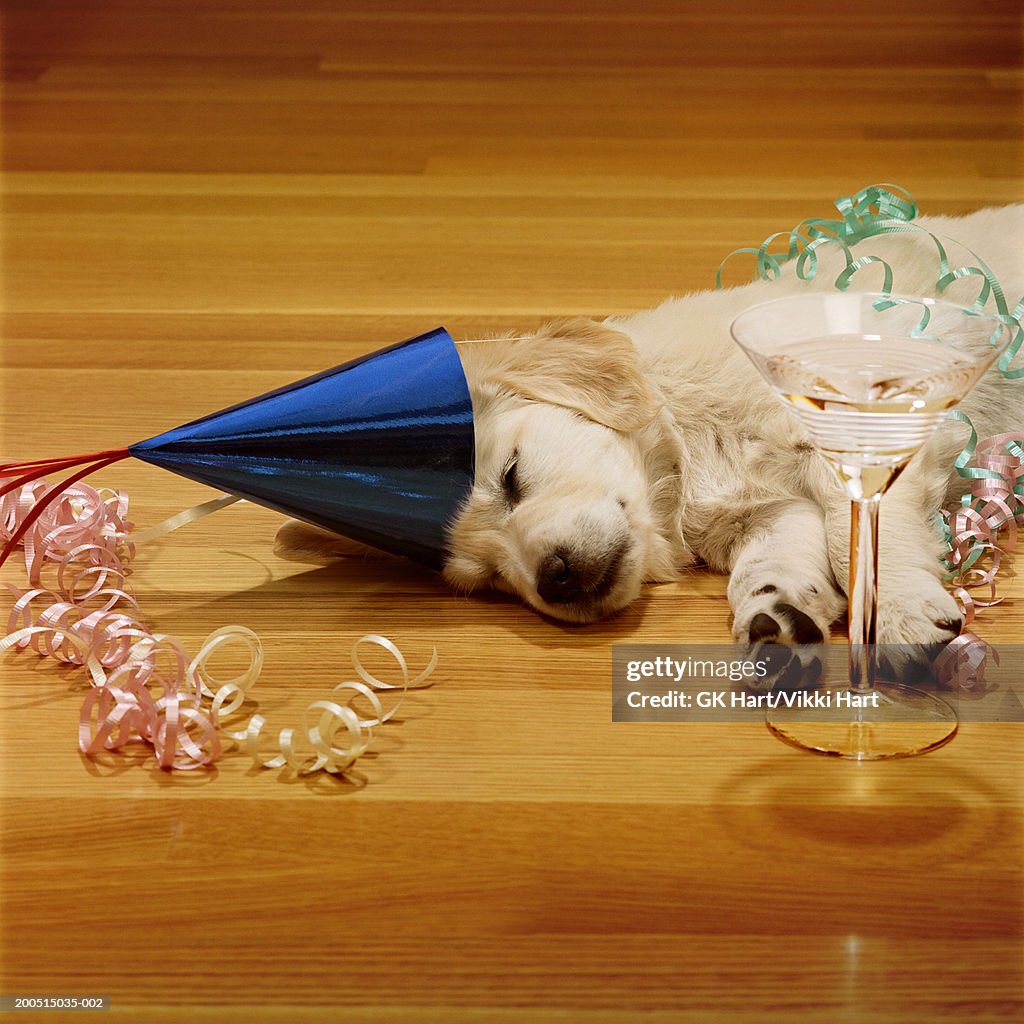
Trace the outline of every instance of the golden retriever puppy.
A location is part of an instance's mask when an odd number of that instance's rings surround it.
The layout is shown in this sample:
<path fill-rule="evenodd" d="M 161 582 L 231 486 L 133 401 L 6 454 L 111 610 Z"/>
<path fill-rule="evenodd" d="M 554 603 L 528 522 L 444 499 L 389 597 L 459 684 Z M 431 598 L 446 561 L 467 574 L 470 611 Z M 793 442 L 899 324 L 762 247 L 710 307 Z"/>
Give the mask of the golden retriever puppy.
<path fill-rule="evenodd" d="M 476 486 L 451 530 L 451 554 L 443 571 L 450 583 L 465 591 L 487 586 L 510 591 L 550 616 L 576 622 L 592 621 L 625 606 L 636 598 L 644 581 L 673 579 L 694 559 L 678 525 L 678 497 L 682 449 L 667 402 L 647 379 L 633 344 L 624 334 L 584 319 L 553 323 L 525 340 L 463 346 L 460 351 L 472 394 L 477 445 Z"/>
<path fill-rule="evenodd" d="M 805 289 L 831 289 L 839 268 L 825 263 L 812 283 L 790 278 L 671 299 L 655 309 L 598 323 L 584 318 L 554 322 L 526 338 L 460 344 L 473 402 L 478 455 L 475 486 L 452 527 L 445 579 L 463 592 L 489 587 L 511 592 L 548 617 L 578 623 L 594 621 L 632 603 L 644 582 L 674 580 L 697 562 L 730 575 L 728 590 L 736 641 L 818 643 L 845 609 L 848 568 L 849 506 L 835 479 L 802 430 L 729 336 L 733 317 L 755 303 Z M 936 511 L 965 485 L 950 471 L 965 428 L 949 424 L 918 454 L 882 501 L 881 525 L 879 641 L 894 644 L 934 644 L 949 641 L 962 627 L 958 607 L 943 585 Z M 922 219 L 921 225 L 981 253 L 1014 303 L 1024 290 L 1024 205 L 980 212 L 967 217 Z M 893 265 L 897 293 L 934 295 L 938 274 L 934 243 L 922 232 L 868 239 L 861 247 Z M 964 404 L 982 435 L 1024 427 L 1024 382 L 1007 381 L 993 368 Z M 349 546 L 297 523 L 282 529 L 281 547 L 331 553 Z M 978 295 L 978 277 L 958 282 L 943 296 L 968 304 Z M 880 283 L 862 271 L 853 287 L 870 290 Z"/>

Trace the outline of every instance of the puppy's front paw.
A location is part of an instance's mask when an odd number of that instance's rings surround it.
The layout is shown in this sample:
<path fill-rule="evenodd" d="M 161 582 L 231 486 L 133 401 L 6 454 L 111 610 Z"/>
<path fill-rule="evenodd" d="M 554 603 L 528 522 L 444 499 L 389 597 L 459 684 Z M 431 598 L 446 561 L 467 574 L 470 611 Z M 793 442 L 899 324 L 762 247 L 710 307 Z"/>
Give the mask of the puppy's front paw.
<path fill-rule="evenodd" d="M 929 646 L 948 643 L 962 631 L 963 617 L 955 599 L 935 576 L 923 572 L 903 575 L 896 579 L 883 579 L 879 588 L 879 644 L 908 644 Z"/>
<path fill-rule="evenodd" d="M 768 644 L 786 644 L 811 645 L 825 642 L 831 622 L 841 610 L 833 592 L 825 593 L 821 587 L 811 586 L 798 595 L 791 595 L 787 588 L 771 583 L 763 583 L 750 589 L 740 600 L 734 602 L 733 636 L 741 645 Z"/>
<path fill-rule="evenodd" d="M 881 580 L 879 591 L 878 632 L 880 662 L 882 669 L 902 681 L 919 681 L 930 673 L 933 660 L 943 647 L 961 633 L 963 617 L 957 602 L 933 574 L 922 571 Z"/>
<path fill-rule="evenodd" d="M 808 601 L 811 611 L 806 611 L 795 603 L 786 600 L 775 585 L 764 585 L 753 592 L 737 612 L 733 626 L 733 637 L 754 659 L 767 661 L 769 670 L 758 689 L 787 690 L 805 688 L 816 684 L 821 674 L 829 623 L 825 621 L 821 610 Z M 817 592 L 807 595 L 814 598 Z"/>

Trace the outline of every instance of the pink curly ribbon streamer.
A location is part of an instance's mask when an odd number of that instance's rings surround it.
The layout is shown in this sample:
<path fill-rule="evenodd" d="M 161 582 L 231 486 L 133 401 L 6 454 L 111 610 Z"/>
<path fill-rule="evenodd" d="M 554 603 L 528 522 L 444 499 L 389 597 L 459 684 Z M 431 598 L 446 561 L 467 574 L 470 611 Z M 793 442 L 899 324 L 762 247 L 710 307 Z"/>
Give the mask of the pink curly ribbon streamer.
<path fill-rule="evenodd" d="M 437 663 L 436 647 L 428 667 L 412 679 L 402 653 L 389 639 L 371 634 L 358 639 L 352 651 L 353 666 L 361 681 L 345 681 L 334 689 L 335 699 L 313 701 L 305 712 L 302 729 L 281 729 L 275 753 L 261 751 L 265 719 L 255 714 L 241 732 L 226 732 L 221 721 L 238 713 L 263 668 L 263 647 L 258 635 L 242 626 L 226 626 L 209 635 L 192 660 L 176 638 L 152 632 L 142 619 L 135 599 L 122 588 L 136 549 L 129 537 L 134 525 L 127 520 L 128 498 L 123 492 L 99 490 L 77 481 L 44 511 L 21 540 L 30 588 L 22 590 L 8 583 L 3 584 L 15 597 L 0 650 L 22 649 L 87 669 L 93 683 L 80 712 L 79 747 L 88 757 L 139 742 L 150 745 L 161 769 L 191 770 L 214 763 L 223 752 L 220 730 L 264 767 L 288 766 L 303 774 L 316 771 L 345 772 L 369 746 L 373 728 L 392 718 L 402 699 L 385 713 L 376 691 L 425 687 Z M 14 537 L 48 486 L 45 480 L 34 480 L 0 497 L 0 542 Z M 361 643 L 384 648 L 397 662 L 403 682 L 387 684 L 367 671 L 357 655 Z M 249 665 L 232 679 L 215 679 L 207 664 L 214 652 L 230 644 L 247 648 Z M 373 713 L 362 717 L 351 705 L 361 698 Z M 49 570 L 56 579 L 53 590 L 42 586 L 42 576 Z"/>
<path fill-rule="evenodd" d="M 997 603 L 994 581 L 1004 555 L 1016 548 L 1018 522 L 1024 522 L 1024 504 L 1018 491 L 1024 479 L 1024 433 L 1015 432 L 992 436 L 978 443 L 974 456 L 976 467 L 992 474 L 972 479 L 971 488 L 959 507 L 943 513 L 950 536 L 950 551 L 948 562 L 953 572 L 951 582 L 968 624 L 974 619 L 976 608 L 990 607 Z M 979 602 L 967 590 L 984 586 L 989 588 L 989 601 Z M 980 553 L 987 553 L 989 564 L 984 569 L 977 565 Z M 1022 454 L 1011 454 L 1014 449 Z"/>
<path fill-rule="evenodd" d="M 49 560 L 58 564 L 58 585 L 74 602 L 87 600 L 112 580 L 119 584 L 124 582 L 126 565 L 134 556 L 134 546 L 127 536 L 135 526 L 126 519 L 128 500 L 125 494 L 108 490 L 99 491 L 79 481 L 70 486 L 46 507 L 21 542 L 29 583 L 39 586 L 43 564 Z M 50 486 L 44 478 L 30 482 L 0 498 L 0 539 L 7 541 L 16 533 L 39 499 L 46 493 Z M 91 579 L 93 583 L 82 592 L 77 588 Z M 8 478 L 0 477 L 0 483 L 8 482 Z"/>
<path fill-rule="evenodd" d="M 989 690 L 985 680 L 985 671 L 989 657 L 997 666 L 1000 662 L 998 651 L 993 647 L 971 632 L 967 631 L 958 636 L 943 649 L 935 660 L 934 666 L 938 679 L 947 687 L 971 692 L 974 696 L 980 696 Z"/>
<path fill-rule="evenodd" d="M 1005 555 L 1016 549 L 1018 524 L 1024 520 L 1024 432 L 1012 432 L 989 437 L 979 442 L 974 452 L 974 465 L 987 473 L 972 478 L 970 491 L 964 495 L 960 506 L 942 513 L 948 533 L 950 550 L 946 563 L 951 567 L 949 583 L 964 616 L 964 626 L 970 625 L 982 610 L 999 604 L 1003 599 L 996 596 L 996 578 Z M 971 631 L 965 631 L 942 651 L 934 665 L 944 685 L 977 690 L 984 687 L 985 662 L 990 656 L 998 665 L 998 653 Z M 987 588 L 987 600 L 980 600 L 969 592 L 979 588 Z"/>

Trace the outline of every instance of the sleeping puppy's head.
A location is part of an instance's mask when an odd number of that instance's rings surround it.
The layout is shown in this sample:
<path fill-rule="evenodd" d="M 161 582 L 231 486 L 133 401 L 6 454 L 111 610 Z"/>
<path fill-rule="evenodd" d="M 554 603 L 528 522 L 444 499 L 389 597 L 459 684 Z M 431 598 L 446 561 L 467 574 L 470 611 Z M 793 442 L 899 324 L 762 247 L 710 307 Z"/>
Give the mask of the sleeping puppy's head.
<path fill-rule="evenodd" d="M 674 578 L 677 556 L 659 511 L 658 490 L 670 489 L 678 472 L 678 452 L 661 403 L 644 378 L 636 351 L 627 336 L 586 319 L 556 323 L 523 340 L 464 344 L 459 348 L 473 400 L 477 452 L 475 485 L 452 527 L 444 576 L 463 591 L 491 587 L 515 593 L 544 614 L 567 621 L 587 623 L 622 608 L 637 597 L 643 580 Z"/>

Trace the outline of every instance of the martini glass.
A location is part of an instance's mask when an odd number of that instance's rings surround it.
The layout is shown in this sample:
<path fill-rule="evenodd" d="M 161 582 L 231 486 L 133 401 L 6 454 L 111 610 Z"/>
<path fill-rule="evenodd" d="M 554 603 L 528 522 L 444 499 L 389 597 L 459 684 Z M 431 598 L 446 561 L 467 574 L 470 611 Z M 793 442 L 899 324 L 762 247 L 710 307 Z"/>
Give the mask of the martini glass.
<path fill-rule="evenodd" d="M 787 706 L 768 711 L 767 726 L 786 742 L 811 751 L 862 760 L 909 756 L 932 750 L 951 739 L 957 728 L 956 714 L 945 701 L 921 689 L 877 678 L 877 545 L 879 500 L 911 459 L 1009 344 L 1012 329 L 995 316 L 930 298 L 832 292 L 781 298 L 754 306 L 733 320 L 732 336 L 808 433 L 808 438 L 830 466 L 851 502 L 848 680 L 826 687 L 829 701 L 825 712 Z"/>

